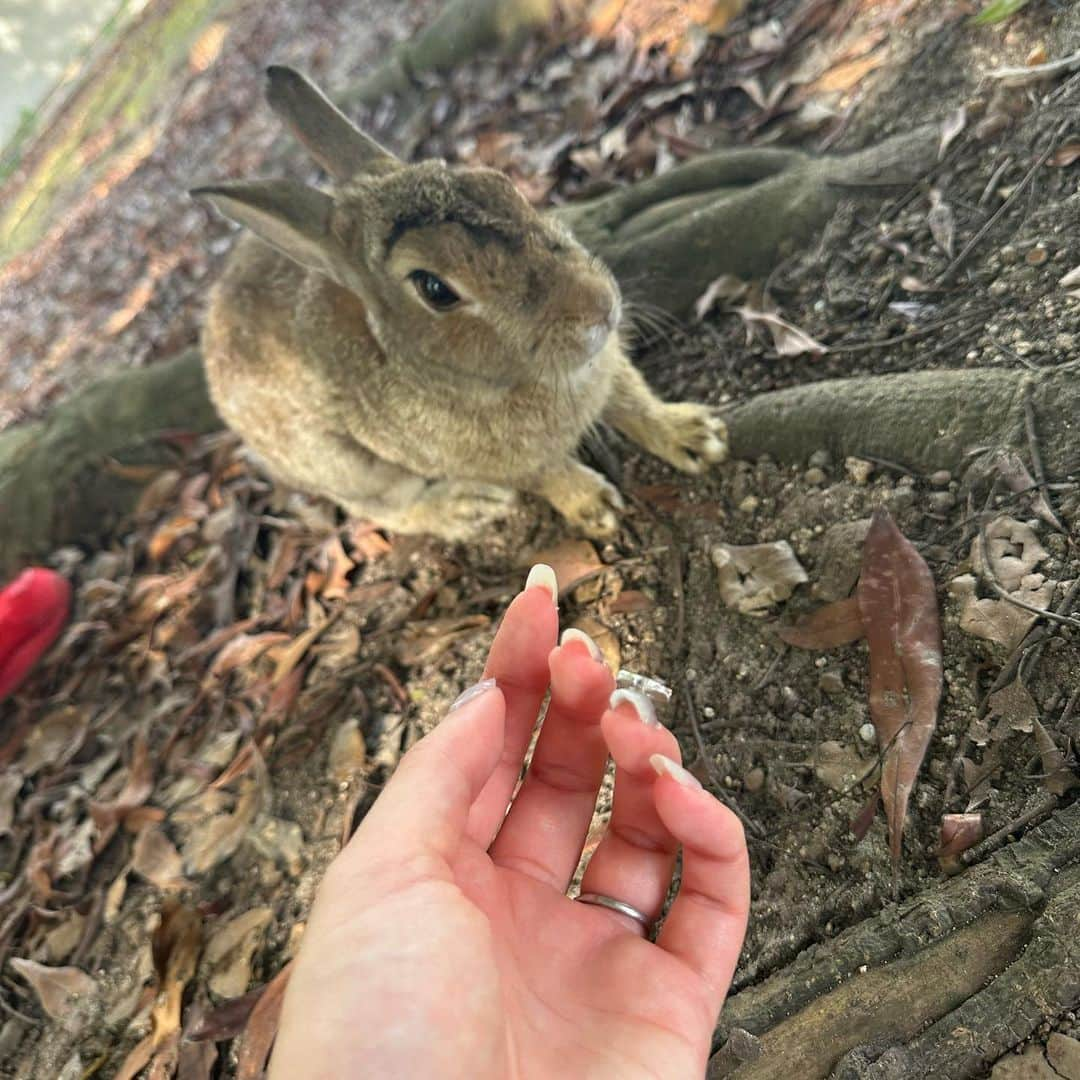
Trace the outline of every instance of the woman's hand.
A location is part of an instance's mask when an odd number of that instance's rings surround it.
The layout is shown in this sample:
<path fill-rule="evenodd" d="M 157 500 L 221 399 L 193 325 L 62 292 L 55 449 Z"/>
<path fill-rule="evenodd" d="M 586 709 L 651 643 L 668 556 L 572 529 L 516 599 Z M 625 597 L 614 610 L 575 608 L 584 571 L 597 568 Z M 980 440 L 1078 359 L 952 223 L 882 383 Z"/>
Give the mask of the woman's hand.
<path fill-rule="evenodd" d="M 274 1080 L 350 1077 L 426 1078 L 591 1077 L 702 1077 L 713 1031 L 741 946 L 748 914 L 749 876 L 744 834 L 736 818 L 680 767 L 678 744 L 641 695 L 618 691 L 594 644 L 574 630 L 556 647 L 555 579 L 548 567 L 536 567 L 504 618 L 489 655 L 484 681 L 465 693 L 439 727 L 412 748 L 322 883 L 289 985 L 270 1074 Z M 653 921 L 661 912 L 680 844 L 683 851 L 681 888 L 654 944 L 637 918 L 565 895 L 583 847 L 609 753 L 617 766 L 612 820 L 587 869 L 581 892 L 614 898 Z M 515 794 L 522 764 L 548 688 L 552 697 L 526 778 Z"/>

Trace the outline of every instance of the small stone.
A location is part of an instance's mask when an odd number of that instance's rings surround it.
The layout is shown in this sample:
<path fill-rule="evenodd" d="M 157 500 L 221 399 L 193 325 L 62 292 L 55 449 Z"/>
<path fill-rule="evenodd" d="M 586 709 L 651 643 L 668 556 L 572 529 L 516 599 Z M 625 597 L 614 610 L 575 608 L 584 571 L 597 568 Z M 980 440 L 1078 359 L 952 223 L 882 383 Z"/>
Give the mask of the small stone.
<path fill-rule="evenodd" d="M 1047 1046 L 1047 1057 L 1054 1070 L 1067 1080 L 1080 1080 L 1080 1041 L 1059 1033 L 1050 1034 Z"/>
<path fill-rule="evenodd" d="M 844 858 L 837 853 L 833 852 L 828 855 L 827 862 L 829 867 L 832 872 L 837 873 L 842 870 L 845 864 Z"/>
<path fill-rule="evenodd" d="M 956 497 L 950 492 L 944 491 L 930 493 L 928 500 L 931 510 L 935 512 L 942 513 L 946 512 L 954 508 L 956 504 Z"/>
<path fill-rule="evenodd" d="M 1041 265 L 1046 262 L 1049 256 L 1046 248 L 1040 244 L 1029 250 L 1025 257 L 1025 261 L 1028 265 L 1033 266 Z"/>
<path fill-rule="evenodd" d="M 832 461 L 829 452 L 823 449 L 819 449 L 811 454 L 808 460 L 808 466 L 822 469 L 826 469 L 831 465 Z"/>
<path fill-rule="evenodd" d="M 1004 245 L 999 252 L 999 256 L 1001 263 L 1007 265 L 1014 264 L 1019 261 L 1020 257 L 1019 251 L 1012 245 Z"/>
<path fill-rule="evenodd" d="M 861 486 L 867 484 L 874 470 L 874 466 L 871 462 L 854 457 L 847 457 L 845 461 L 845 469 L 850 479 L 856 484 Z"/>
<path fill-rule="evenodd" d="M 942 488 L 948 486 L 952 479 L 952 475 L 950 471 L 946 470 L 937 470 L 929 476 L 929 481 L 932 486 Z"/>
<path fill-rule="evenodd" d="M 844 692 L 844 684 L 842 676 L 839 672 L 833 671 L 824 671 L 819 678 L 819 687 L 824 693 L 835 696 Z"/>
<path fill-rule="evenodd" d="M 867 722 L 862 725 L 859 730 L 859 736 L 862 741 L 868 744 L 873 744 L 876 740 L 876 731 L 872 723 Z"/>
<path fill-rule="evenodd" d="M 811 486 L 820 486 L 826 481 L 827 476 L 823 469 L 817 467 L 813 467 L 806 470 L 803 477 L 804 482 Z"/>
<path fill-rule="evenodd" d="M 760 500 L 755 495 L 747 495 L 738 505 L 739 511 L 746 514 L 751 515 L 756 512 L 760 504 Z"/>
<path fill-rule="evenodd" d="M 753 767 L 746 775 L 744 779 L 744 787 L 747 792 L 754 793 L 759 791 L 763 788 L 765 781 L 765 772 L 763 768 L 759 767 Z"/>
<path fill-rule="evenodd" d="M 991 1074 L 991 1080 L 1062 1080 L 1047 1062 L 1040 1045 L 1034 1043 L 1021 1055 L 1008 1055 L 1000 1059 L 995 1065 Z"/>

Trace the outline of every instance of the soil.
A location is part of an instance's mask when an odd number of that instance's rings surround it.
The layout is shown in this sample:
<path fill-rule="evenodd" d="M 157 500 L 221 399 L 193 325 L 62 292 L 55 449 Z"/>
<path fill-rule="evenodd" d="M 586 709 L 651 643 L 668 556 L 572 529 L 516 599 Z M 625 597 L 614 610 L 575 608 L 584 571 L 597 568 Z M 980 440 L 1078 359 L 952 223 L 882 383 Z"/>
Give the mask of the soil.
<path fill-rule="evenodd" d="M 0 704 L 0 760 L 26 781 L 9 795 L 14 820 L 0 840 L 0 880 L 13 913 L 0 930 L 0 953 L 83 968 L 96 981 L 94 1023 L 68 1032 L 6 966 L 0 989 L 0 1073 L 20 1077 L 112 1075 L 150 1027 L 153 936 L 168 896 L 196 909 L 209 942 L 253 908 L 269 912 L 246 946 L 213 960 L 205 949 L 182 1012 L 185 1036 L 208 1022 L 221 1059 L 187 1075 L 236 1075 L 236 1035 L 251 1007 L 221 1005 L 272 979 L 293 951 L 320 874 L 399 756 L 478 675 L 499 614 L 536 558 L 568 559 L 565 530 L 548 507 L 532 501 L 481 543 L 451 547 L 421 539 L 384 537 L 323 505 L 271 490 L 229 435 L 178 442 L 175 468 L 150 476 L 139 515 L 101 550 L 65 549 L 54 556 L 79 589 L 71 630 L 15 700 Z M 618 541 L 583 551 L 591 571 L 561 599 L 563 625 L 585 624 L 621 666 L 665 680 L 675 693 L 663 712 L 697 775 L 737 804 L 752 824 L 753 915 L 735 986 L 752 983 L 807 947 L 941 878 L 938 835 L 943 814 L 979 810 L 989 834 L 1047 798 L 1047 765 L 1029 725 L 985 719 L 985 696 L 1019 656 L 1017 642 L 980 639 L 961 626 L 962 598 L 950 583 L 970 570 L 979 531 L 1004 514 L 1030 524 L 1048 554 L 1038 567 L 1058 603 L 1079 575 L 1080 475 L 1048 477 L 1047 498 L 1065 533 L 1039 518 L 1030 491 L 1015 495 L 995 475 L 916 475 L 900 461 L 729 462 L 694 480 L 614 444 L 629 505 Z M 800 138 L 808 147 L 851 148 L 927 119 L 946 123 L 963 104 L 967 121 L 925 183 L 871 206 L 854 191 L 813 251 L 794 253 L 766 283 L 784 317 L 828 348 L 822 355 L 781 356 L 722 308 L 689 326 L 654 317 L 641 296 L 641 366 L 665 395 L 722 404 L 767 390 L 823 378 L 940 367 L 1039 367 L 1080 363 L 1080 302 L 1059 280 L 1080 263 L 1078 164 L 1066 164 L 1080 92 L 1077 75 L 1005 91 L 985 73 L 1043 50 L 1051 60 L 1080 49 L 1080 11 L 1038 0 L 1001 27 L 972 27 L 961 4 L 905 3 L 851 15 L 862 35 L 886 28 L 878 64 L 840 98 L 835 121 Z M 34 414 L 102 363 L 148 363 L 196 340 L 201 299 L 228 246 L 228 228 L 184 200 L 180 188 L 207 175 L 305 173 L 257 103 L 257 67 L 270 58 L 310 69 L 330 88 L 343 85 L 431 8 L 416 4 L 406 26 L 394 4 L 236 5 L 220 57 L 201 74 L 177 73 L 164 137 L 148 160 L 102 194 L 71 193 L 68 222 L 0 272 L 5 351 L 15 359 L 0 380 L 0 422 Z M 607 45 L 545 41 L 514 62 L 480 61 L 426 91 L 419 106 L 381 105 L 366 119 L 405 152 L 505 156 L 535 199 L 555 203 L 655 168 L 663 131 L 673 146 L 796 137 L 790 113 L 763 120 L 760 107 L 717 75 L 721 58 L 736 62 L 752 28 L 794 18 L 795 3 L 760 3 L 683 71 L 655 55 L 632 64 Z M 823 653 L 784 646 L 775 627 L 851 591 L 858 573 L 863 521 L 884 505 L 933 570 L 942 617 L 946 694 L 913 800 L 895 881 L 880 813 L 860 843 L 850 832 L 871 791 L 877 743 L 869 738 L 867 655 L 862 643 Z M 1058 623 L 1018 669 L 1043 726 L 1072 770 L 1080 727 L 1080 635 Z M 788 541 L 809 581 L 758 618 L 734 612 L 719 599 L 714 547 Z M 119 804 L 140 737 L 148 743 L 150 785 L 110 837 L 86 828 L 90 804 Z M 620 107 L 576 121 L 567 87 L 621 88 Z M 181 860 L 147 860 L 133 839 L 149 827 Z M 1080 1035 L 1074 1012 L 1048 1018 L 1040 1034 Z M 807 59 L 795 47 L 763 69 L 780 79 Z M 943 205 L 953 224 L 952 252 L 931 229 Z M 601 139 L 619 128 L 618 151 L 596 164 Z M 1037 417 L 1026 466 L 1037 477 Z M 564 107 L 535 104 L 547 92 Z"/>

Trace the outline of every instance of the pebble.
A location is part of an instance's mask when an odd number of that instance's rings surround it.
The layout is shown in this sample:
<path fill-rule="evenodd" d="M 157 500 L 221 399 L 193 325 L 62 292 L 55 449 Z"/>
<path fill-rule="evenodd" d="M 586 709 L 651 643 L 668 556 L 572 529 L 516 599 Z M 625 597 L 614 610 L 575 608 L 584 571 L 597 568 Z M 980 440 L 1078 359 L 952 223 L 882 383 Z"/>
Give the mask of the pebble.
<path fill-rule="evenodd" d="M 838 695 L 844 692 L 844 684 L 842 675 L 836 671 L 824 671 L 819 678 L 819 688 L 825 693 L 831 695 Z"/>
<path fill-rule="evenodd" d="M 853 482 L 858 485 L 866 485 L 874 470 L 874 466 L 871 462 L 854 457 L 849 457 L 845 459 L 845 469 L 848 475 Z"/>
<path fill-rule="evenodd" d="M 932 510 L 941 513 L 952 509 L 956 504 L 956 497 L 951 492 L 945 491 L 931 493 L 928 500 Z"/>
<path fill-rule="evenodd" d="M 760 500 L 754 495 L 748 495 L 739 503 L 738 508 L 741 512 L 752 515 L 758 508 L 760 504 Z"/>
<path fill-rule="evenodd" d="M 929 481 L 932 486 L 942 488 L 948 486 L 952 479 L 952 475 L 950 471 L 946 470 L 937 470 L 929 476 Z"/>
<path fill-rule="evenodd" d="M 825 449 L 819 449 L 811 454 L 808 460 L 809 466 L 821 469 L 826 469 L 831 465 L 832 461 L 830 454 Z"/>
<path fill-rule="evenodd" d="M 827 475 L 824 470 L 818 467 L 813 467 L 806 470 L 803 477 L 805 483 L 811 486 L 820 486 L 826 481 Z"/>
<path fill-rule="evenodd" d="M 754 793 L 759 791 L 763 788 L 765 781 L 765 772 L 763 768 L 759 767 L 755 767 L 748 772 L 744 779 L 744 787 L 747 792 Z"/>
<path fill-rule="evenodd" d="M 876 731 L 872 723 L 867 722 L 860 727 L 859 732 L 859 736 L 865 743 L 872 744 L 876 741 Z"/>

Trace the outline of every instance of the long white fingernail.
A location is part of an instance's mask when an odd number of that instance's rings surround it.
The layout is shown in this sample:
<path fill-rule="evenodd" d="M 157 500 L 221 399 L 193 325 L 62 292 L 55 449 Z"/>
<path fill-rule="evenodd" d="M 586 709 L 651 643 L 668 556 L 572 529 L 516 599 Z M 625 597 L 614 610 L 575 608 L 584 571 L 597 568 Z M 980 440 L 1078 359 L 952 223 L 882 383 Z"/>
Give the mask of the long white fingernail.
<path fill-rule="evenodd" d="M 690 789 L 702 790 L 702 785 L 692 774 L 676 762 L 662 754 L 652 754 L 649 759 L 651 765 L 658 776 L 670 776 L 681 785 Z"/>
<path fill-rule="evenodd" d="M 603 652 L 593 639 L 585 632 L 577 628 L 572 627 L 564 630 L 560 638 L 560 645 L 564 646 L 570 642 L 575 641 L 583 643 L 588 649 L 592 658 L 601 663 L 605 662 Z"/>
<path fill-rule="evenodd" d="M 525 583 L 525 589 L 527 590 L 533 587 L 543 587 L 549 591 L 554 605 L 558 607 L 558 587 L 555 572 L 549 565 L 540 563 L 533 566 L 530 570 Z"/>
<path fill-rule="evenodd" d="M 451 712 L 457 709 L 483 695 L 496 687 L 496 681 L 493 677 L 482 681 L 466 689 L 453 703 L 448 711 Z"/>
<path fill-rule="evenodd" d="M 641 693 L 628 689 L 619 689 L 613 692 L 609 700 L 609 708 L 616 709 L 621 703 L 627 703 L 633 708 L 641 722 L 648 726 L 661 727 L 653 703 Z"/>

